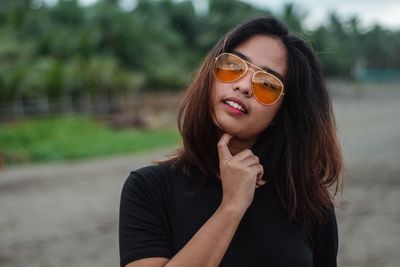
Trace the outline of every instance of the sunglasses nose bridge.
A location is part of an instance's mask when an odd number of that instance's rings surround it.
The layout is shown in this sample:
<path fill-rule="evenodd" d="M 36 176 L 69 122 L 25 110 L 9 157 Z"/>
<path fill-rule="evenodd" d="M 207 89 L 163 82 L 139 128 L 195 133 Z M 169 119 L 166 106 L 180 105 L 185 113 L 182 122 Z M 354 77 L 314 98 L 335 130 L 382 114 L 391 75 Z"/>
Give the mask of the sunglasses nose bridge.
<path fill-rule="evenodd" d="M 251 92 L 252 94 L 252 87 L 253 87 L 252 83 L 254 79 L 255 74 L 259 71 L 259 70 L 255 68 L 250 64 L 248 62 L 244 61 L 246 65 L 246 70 L 242 75 L 241 79 L 242 79 L 246 76 L 248 72 L 251 72 L 250 84 Z"/>
<path fill-rule="evenodd" d="M 235 82 L 235 88 L 247 97 L 249 97 L 253 96 L 253 82 L 256 71 L 253 70 L 249 68 L 246 68 L 246 69 L 242 74 Z"/>
<path fill-rule="evenodd" d="M 249 71 L 250 71 L 254 73 L 260 70 L 257 68 L 252 64 L 244 60 L 242 60 L 243 62 L 246 66 L 246 72 Z"/>
<path fill-rule="evenodd" d="M 241 78 L 243 79 L 247 74 L 250 70 L 251 74 L 250 82 L 251 86 L 250 84 L 251 91 L 250 89 L 252 95 L 253 93 L 253 83 L 256 73 L 260 71 L 253 66 L 247 62 L 243 61 L 245 62 L 247 67 L 245 72 L 243 74 Z"/>

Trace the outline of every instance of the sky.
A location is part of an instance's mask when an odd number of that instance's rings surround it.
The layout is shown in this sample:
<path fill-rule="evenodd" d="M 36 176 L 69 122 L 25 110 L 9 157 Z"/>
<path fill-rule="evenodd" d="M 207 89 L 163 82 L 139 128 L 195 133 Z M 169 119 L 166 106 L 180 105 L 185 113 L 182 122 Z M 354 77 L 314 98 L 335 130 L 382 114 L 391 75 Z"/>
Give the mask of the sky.
<path fill-rule="evenodd" d="M 310 29 L 314 28 L 322 23 L 325 19 L 330 11 L 336 11 L 340 18 L 344 19 L 349 18 L 354 15 L 358 16 L 361 27 L 368 27 L 376 23 L 378 23 L 388 28 L 396 30 L 400 30 L 400 0 L 291 0 L 293 1 L 285 0 L 240 0 L 257 6 L 269 8 L 275 14 L 280 14 L 283 4 L 289 2 L 293 3 L 300 9 L 300 13 L 307 11 L 308 13 L 305 23 L 306 26 Z M 200 9 L 204 8 L 206 1 L 204 0 L 192 0 L 196 8 Z M 131 6 L 137 1 L 133 0 L 122 0 L 128 8 Z M 97 0 L 79 0 L 84 4 L 91 4 Z M 178 2 L 183 0 L 174 0 Z"/>

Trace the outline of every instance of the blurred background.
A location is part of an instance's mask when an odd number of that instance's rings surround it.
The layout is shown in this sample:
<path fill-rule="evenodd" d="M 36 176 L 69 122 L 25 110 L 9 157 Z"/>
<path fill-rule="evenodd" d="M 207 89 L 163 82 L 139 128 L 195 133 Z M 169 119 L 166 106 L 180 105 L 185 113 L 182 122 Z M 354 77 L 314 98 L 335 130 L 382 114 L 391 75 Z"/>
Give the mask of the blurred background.
<path fill-rule="evenodd" d="M 340 233 L 339 266 L 399 266 L 400 226 L 400 43 L 400 2 L 392 0 L 368 1 L 355 0 L 341 1 L 316 0 L 293 1 L 184 0 L 0 0 L 0 266 L 118 266 L 117 231 L 119 196 L 122 185 L 129 171 L 163 158 L 179 145 L 180 139 L 176 124 L 176 114 L 183 92 L 211 47 L 230 29 L 245 19 L 258 15 L 273 15 L 282 19 L 290 29 L 299 33 L 310 42 L 322 63 L 332 97 L 345 159 L 344 191 L 337 199 L 337 211 Z"/>

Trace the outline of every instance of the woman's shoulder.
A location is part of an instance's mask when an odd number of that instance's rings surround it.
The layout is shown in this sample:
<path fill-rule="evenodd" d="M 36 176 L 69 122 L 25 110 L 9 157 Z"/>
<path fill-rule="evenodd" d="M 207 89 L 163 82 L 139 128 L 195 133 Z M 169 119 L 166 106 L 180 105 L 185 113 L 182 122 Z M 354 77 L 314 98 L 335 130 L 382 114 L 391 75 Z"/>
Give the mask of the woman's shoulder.
<path fill-rule="evenodd" d="M 338 250 L 339 242 L 337 221 L 334 209 L 333 209 L 326 213 L 324 220 L 319 223 L 314 232 L 313 242 L 314 260 L 314 266 L 336 266 L 336 261 Z"/>
<path fill-rule="evenodd" d="M 152 189 L 161 188 L 169 188 L 180 181 L 185 179 L 185 175 L 177 170 L 167 165 L 163 164 L 159 164 L 157 165 L 152 165 L 144 166 L 135 170 L 131 171 L 125 182 L 125 186 L 130 187 L 134 186 L 137 187 Z"/>
<path fill-rule="evenodd" d="M 164 164 L 158 164 L 156 165 L 147 165 L 131 171 L 129 176 L 139 176 L 149 178 L 153 178 L 162 176 L 167 175 L 171 175 L 174 171 L 171 167 Z"/>

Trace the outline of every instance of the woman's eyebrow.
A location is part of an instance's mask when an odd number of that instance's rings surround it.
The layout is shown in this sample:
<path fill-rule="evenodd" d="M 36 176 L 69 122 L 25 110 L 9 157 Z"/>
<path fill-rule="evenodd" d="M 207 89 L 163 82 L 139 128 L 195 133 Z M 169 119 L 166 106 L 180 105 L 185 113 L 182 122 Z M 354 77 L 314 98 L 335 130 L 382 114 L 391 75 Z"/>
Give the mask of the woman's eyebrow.
<path fill-rule="evenodd" d="M 283 82 L 284 80 L 282 75 L 276 71 L 265 66 L 261 67 L 258 67 L 265 71 L 271 74 L 272 74 L 278 78 Z M 236 55 L 241 58 L 253 64 L 254 64 L 251 60 L 250 58 L 243 54 L 237 51 L 233 50 L 231 53 Z"/>

